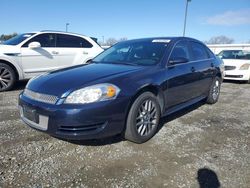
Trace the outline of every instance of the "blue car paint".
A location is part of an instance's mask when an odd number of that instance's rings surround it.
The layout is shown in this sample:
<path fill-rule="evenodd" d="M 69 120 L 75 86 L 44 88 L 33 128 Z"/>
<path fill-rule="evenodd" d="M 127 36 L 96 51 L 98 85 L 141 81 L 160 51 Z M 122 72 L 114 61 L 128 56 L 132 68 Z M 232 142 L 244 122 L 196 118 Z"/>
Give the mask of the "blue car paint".
<path fill-rule="evenodd" d="M 198 62 L 188 63 L 184 66 L 175 66 L 168 64 L 169 57 L 172 49 L 179 40 L 196 41 L 196 40 L 187 38 L 178 37 L 174 38 L 165 38 L 171 40 L 160 63 L 150 66 L 139 66 L 115 64 L 108 64 L 96 63 L 68 68 L 49 73 L 34 80 L 27 85 L 27 88 L 33 91 L 58 96 L 61 100 L 57 104 L 53 105 L 35 101 L 26 97 L 21 93 L 19 97 L 19 106 L 28 106 L 39 114 L 49 116 L 49 121 L 47 133 L 56 137 L 75 140 L 100 138 L 115 135 L 123 132 L 125 126 L 127 115 L 131 105 L 138 94 L 145 88 L 157 91 L 162 112 L 163 115 L 174 110 L 175 111 L 200 99 L 207 97 L 210 86 L 215 76 L 221 76 L 219 63 L 215 57 L 208 60 Z M 121 91 L 115 100 L 106 101 L 80 105 L 76 104 L 62 104 L 66 96 L 74 90 L 100 83 L 110 83 L 119 87 Z M 153 39 L 139 39 L 142 40 L 154 40 Z M 90 127 L 85 130 L 84 127 Z M 195 67 L 195 71 L 191 70 Z M 63 132 L 61 127 L 64 127 Z"/>

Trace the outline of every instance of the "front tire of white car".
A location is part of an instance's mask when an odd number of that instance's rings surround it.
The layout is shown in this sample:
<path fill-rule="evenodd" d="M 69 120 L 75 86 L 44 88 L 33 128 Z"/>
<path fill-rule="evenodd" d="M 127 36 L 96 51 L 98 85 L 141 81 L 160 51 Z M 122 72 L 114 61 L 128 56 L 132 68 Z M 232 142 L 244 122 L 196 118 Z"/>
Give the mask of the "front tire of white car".
<path fill-rule="evenodd" d="M 16 75 L 13 69 L 8 65 L 4 63 L 0 63 L 0 92 L 4 91 L 8 91 L 8 90 L 12 89 L 12 88 L 14 85 L 16 81 Z"/>
<path fill-rule="evenodd" d="M 250 84 L 250 77 L 248 81 L 245 82 L 248 84 Z"/>

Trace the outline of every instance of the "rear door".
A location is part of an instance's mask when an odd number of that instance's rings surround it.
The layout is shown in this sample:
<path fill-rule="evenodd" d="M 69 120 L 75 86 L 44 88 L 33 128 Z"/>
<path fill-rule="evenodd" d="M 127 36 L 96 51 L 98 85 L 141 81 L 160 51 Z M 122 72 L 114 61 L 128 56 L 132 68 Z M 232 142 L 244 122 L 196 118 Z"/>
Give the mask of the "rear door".
<path fill-rule="evenodd" d="M 168 62 L 167 72 L 166 72 L 168 79 L 168 84 L 166 92 L 166 99 L 167 103 L 166 107 L 169 108 L 175 106 L 175 105 L 183 103 L 193 98 L 196 84 L 195 83 L 198 79 L 195 73 L 194 63 L 190 60 L 191 57 L 189 48 L 188 41 L 184 40 L 181 40 L 174 46 L 172 51 L 170 55 L 169 61 L 184 58 L 188 59 L 188 61 L 184 63 L 176 64 L 171 64 Z"/>
<path fill-rule="evenodd" d="M 197 82 L 193 83 L 195 84 L 194 92 L 194 96 L 192 97 L 196 97 L 204 95 L 205 96 L 207 95 L 210 88 L 211 83 L 212 85 L 213 76 L 215 71 L 215 67 L 214 63 L 215 59 L 209 55 L 208 51 L 204 45 L 198 42 L 194 41 L 190 41 L 189 44 L 190 44 L 191 54 L 191 59 L 193 63 L 194 61 L 194 66 L 197 79 Z"/>
<path fill-rule="evenodd" d="M 91 52 L 91 48 L 94 46 L 89 42 L 81 37 L 71 35 L 61 34 L 57 34 L 56 41 L 56 45 L 57 49 L 56 51 L 58 55 L 58 67 L 62 68 L 78 64 L 82 64 L 86 62 L 90 56 Z"/>
<path fill-rule="evenodd" d="M 43 33 L 45 34 L 40 34 L 32 38 L 24 44 L 22 45 L 21 50 L 21 60 L 24 73 L 26 78 L 29 78 L 37 75 L 57 68 L 57 57 L 56 59 L 57 54 L 54 52 L 56 51 L 55 46 L 55 34 L 51 33 Z M 27 46 L 32 42 L 39 42 L 42 46 L 39 48 L 32 49 Z"/>

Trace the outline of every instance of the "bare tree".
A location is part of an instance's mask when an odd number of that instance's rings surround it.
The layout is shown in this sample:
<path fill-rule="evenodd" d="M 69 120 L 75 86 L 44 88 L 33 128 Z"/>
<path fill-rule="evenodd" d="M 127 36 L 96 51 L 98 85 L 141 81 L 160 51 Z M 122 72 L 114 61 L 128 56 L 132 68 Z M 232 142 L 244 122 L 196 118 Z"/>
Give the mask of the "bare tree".
<path fill-rule="evenodd" d="M 118 41 L 114 38 L 109 38 L 106 40 L 106 44 L 104 45 L 111 46 L 117 43 Z"/>
<path fill-rule="evenodd" d="M 118 40 L 119 42 L 128 40 L 127 37 L 123 37 Z"/>
<path fill-rule="evenodd" d="M 234 43 L 234 39 L 228 37 L 223 35 L 219 36 L 215 36 L 210 39 L 207 41 L 205 41 L 205 43 L 210 44 L 230 44 Z"/>
<path fill-rule="evenodd" d="M 108 38 L 104 44 L 103 45 L 111 46 L 117 43 L 117 42 L 126 41 L 127 39 L 127 37 L 123 37 L 119 39 L 113 38 Z"/>

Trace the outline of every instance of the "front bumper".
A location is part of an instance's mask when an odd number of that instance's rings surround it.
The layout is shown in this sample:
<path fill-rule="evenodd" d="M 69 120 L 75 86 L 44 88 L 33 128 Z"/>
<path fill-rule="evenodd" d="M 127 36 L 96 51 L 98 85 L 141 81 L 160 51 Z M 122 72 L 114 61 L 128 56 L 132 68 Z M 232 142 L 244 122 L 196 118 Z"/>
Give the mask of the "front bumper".
<path fill-rule="evenodd" d="M 250 71 L 248 70 L 228 70 L 230 71 L 225 71 L 225 74 L 224 79 L 227 80 L 237 80 L 248 81 L 250 78 Z"/>
<path fill-rule="evenodd" d="M 55 137 L 65 139 L 74 140 L 97 139 L 115 135 L 121 133 L 124 129 L 129 102 L 129 98 L 118 98 L 114 100 L 99 102 L 90 104 L 80 105 L 74 105 L 64 104 L 56 105 L 48 104 L 36 101 L 26 97 L 21 93 L 19 96 L 19 106 L 21 119 L 28 125 L 33 128 L 47 133 Z"/>

